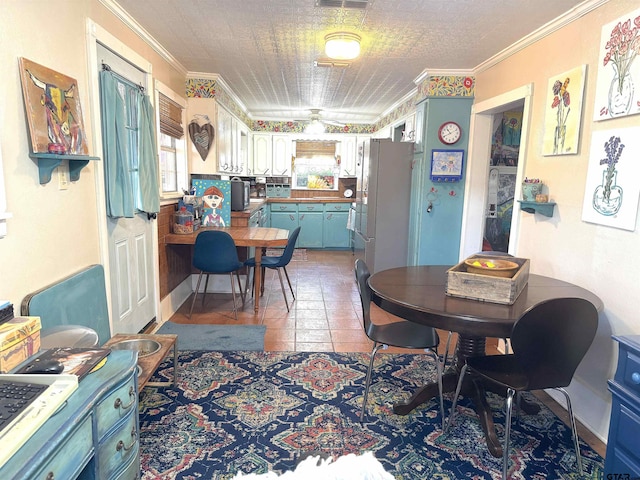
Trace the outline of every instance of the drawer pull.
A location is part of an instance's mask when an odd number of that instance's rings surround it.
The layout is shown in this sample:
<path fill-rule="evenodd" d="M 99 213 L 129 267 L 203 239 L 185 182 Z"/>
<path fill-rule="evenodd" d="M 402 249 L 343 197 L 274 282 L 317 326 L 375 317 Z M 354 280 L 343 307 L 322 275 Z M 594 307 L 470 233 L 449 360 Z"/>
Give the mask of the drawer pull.
<path fill-rule="evenodd" d="M 634 372 L 633 374 L 632 372 L 631 378 L 632 382 L 636 384 L 640 384 L 640 373 L 636 372 Z"/>
<path fill-rule="evenodd" d="M 115 400 L 114 404 L 114 408 L 117 409 L 123 408 L 121 409 L 126 410 L 130 409 L 134 404 L 136 398 L 136 394 L 132 385 L 129 390 L 129 397 L 131 400 L 129 404 L 125 405 L 124 405 L 122 401 L 119 397 Z"/>
<path fill-rule="evenodd" d="M 50 473 L 49 471 L 46 477 L 46 480 L 54 480 L 55 478 L 54 472 L 50 471 Z"/>
<path fill-rule="evenodd" d="M 116 451 L 119 452 L 123 450 L 126 452 L 128 452 L 136 445 L 137 441 L 137 433 L 135 427 L 133 427 L 131 433 L 131 438 L 132 438 L 131 442 L 129 446 L 126 446 L 122 440 L 118 441 L 118 442 L 116 446 Z"/>

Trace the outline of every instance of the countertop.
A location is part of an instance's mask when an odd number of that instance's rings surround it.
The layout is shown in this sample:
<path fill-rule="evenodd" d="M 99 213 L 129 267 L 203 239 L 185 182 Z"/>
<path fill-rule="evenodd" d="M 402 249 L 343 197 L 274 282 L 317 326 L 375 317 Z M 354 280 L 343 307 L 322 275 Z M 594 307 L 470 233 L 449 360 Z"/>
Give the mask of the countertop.
<path fill-rule="evenodd" d="M 265 204 L 272 203 L 351 203 L 356 200 L 354 198 L 334 197 L 323 197 L 301 198 L 270 198 L 251 198 L 249 208 L 242 211 L 231 211 L 231 217 L 248 217 L 259 208 Z"/>

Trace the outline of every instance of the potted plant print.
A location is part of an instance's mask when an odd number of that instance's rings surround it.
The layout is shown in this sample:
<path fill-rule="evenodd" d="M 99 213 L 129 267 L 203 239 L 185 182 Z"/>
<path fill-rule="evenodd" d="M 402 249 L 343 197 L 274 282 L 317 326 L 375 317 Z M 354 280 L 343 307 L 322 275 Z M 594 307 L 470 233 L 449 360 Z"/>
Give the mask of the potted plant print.
<path fill-rule="evenodd" d="M 568 76 L 563 83 L 559 80 L 556 80 L 553 86 L 553 91 L 554 97 L 552 103 L 551 108 L 557 108 L 553 153 L 556 154 L 563 153 L 566 134 L 566 124 L 568 116 L 570 112 L 570 95 L 567 87 L 570 81 Z"/>
<path fill-rule="evenodd" d="M 542 194 L 543 183 L 537 178 L 525 178 L 522 184 L 522 193 L 523 201 L 528 202 L 536 202 L 536 196 Z"/>
<path fill-rule="evenodd" d="M 611 136 L 609 140 L 605 142 L 604 149 L 606 153 L 606 158 L 600 160 L 600 165 L 606 165 L 607 167 L 603 172 L 603 177 L 602 184 L 596 187 L 593 197 L 593 208 L 602 215 L 609 216 L 613 216 L 619 211 L 622 204 L 623 192 L 622 188 L 616 184 L 617 176 L 616 166 L 619 160 L 625 145 L 621 143 L 620 137 L 615 136 Z"/>
<path fill-rule="evenodd" d="M 611 64 L 615 72 L 609 89 L 608 101 L 609 105 L 609 113 L 612 117 L 628 114 L 631 106 L 634 92 L 634 86 L 630 72 L 630 68 L 634 61 L 640 49 L 640 16 L 636 16 L 633 20 L 629 19 L 623 22 L 618 22 L 611 31 L 610 37 L 605 46 L 606 52 L 603 61 L 604 66 Z"/>

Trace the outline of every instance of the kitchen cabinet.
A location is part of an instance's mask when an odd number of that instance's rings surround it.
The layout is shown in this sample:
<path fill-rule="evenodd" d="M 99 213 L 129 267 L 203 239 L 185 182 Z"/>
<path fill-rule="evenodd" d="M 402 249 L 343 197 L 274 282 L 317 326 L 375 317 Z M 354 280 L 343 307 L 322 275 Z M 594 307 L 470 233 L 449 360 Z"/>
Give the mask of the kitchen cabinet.
<path fill-rule="evenodd" d="M 324 207 L 322 203 L 302 203 L 298 205 L 298 224 L 301 228 L 297 243 L 297 246 L 301 248 L 323 248 Z"/>
<path fill-rule="evenodd" d="M 275 203 L 270 205 L 270 227 L 275 228 L 280 228 L 290 230 L 290 231 L 294 229 L 298 226 L 298 208 L 296 203 Z"/>
<path fill-rule="evenodd" d="M 273 175 L 272 170 L 272 144 L 271 146 L 272 139 L 271 134 L 265 133 L 253 133 L 253 149 L 251 175 Z"/>
<path fill-rule="evenodd" d="M 350 248 L 351 231 L 347 229 L 348 216 L 350 207 L 350 203 L 329 203 L 325 205 L 324 211 L 323 234 L 323 248 Z"/>
<path fill-rule="evenodd" d="M 217 120 L 218 128 L 217 137 L 218 161 L 218 170 L 220 173 L 233 175 L 242 175 L 247 173 L 248 161 L 247 163 L 248 151 L 246 147 L 248 140 L 248 129 L 244 124 L 233 116 L 223 107 L 219 107 Z M 243 135 L 245 136 L 243 148 Z"/>
<path fill-rule="evenodd" d="M 605 461 L 604 478 L 624 479 L 629 478 L 640 478 L 640 453 L 637 447 L 640 436 L 640 335 L 612 337 L 618 342 L 619 349 L 618 363 L 614 379 L 608 381 L 609 389 L 612 395 L 612 405 L 609 431 Z"/>
<path fill-rule="evenodd" d="M 336 153 L 341 156 L 340 173 L 340 177 L 351 176 L 356 176 L 356 165 L 357 151 L 358 137 L 354 135 L 343 135 L 337 144 Z"/>
<path fill-rule="evenodd" d="M 291 176 L 292 170 L 291 164 L 293 148 L 293 136 L 286 134 L 272 134 L 272 166 L 271 170 L 273 176 Z"/>

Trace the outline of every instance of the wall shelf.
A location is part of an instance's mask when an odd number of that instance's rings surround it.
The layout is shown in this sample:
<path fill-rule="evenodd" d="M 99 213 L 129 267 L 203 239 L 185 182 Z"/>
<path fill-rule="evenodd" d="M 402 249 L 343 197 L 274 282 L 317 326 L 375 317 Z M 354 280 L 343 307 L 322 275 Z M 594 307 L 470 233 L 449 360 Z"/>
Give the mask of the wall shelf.
<path fill-rule="evenodd" d="M 548 202 L 542 203 L 517 200 L 521 205 L 521 210 L 528 213 L 538 213 L 544 216 L 551 217 L 553 216 L 554 208 L 556 204 L 555 202 Z"/>
<path fill-rule="evenodd" d="M 30 153 L 30 157 L 34 159 L 38 162 L 39 176 L 39 181 L 41 185 L 50 182 L 53 171 L 61 164 L 64 159 L 69 160 L 70 181 L 77 181 L 80 175 L 80 171 L 92 160 L 99 160 L 99 157 L 88 156 L 84 155 L 52 154 L 48 153 Z"/>

